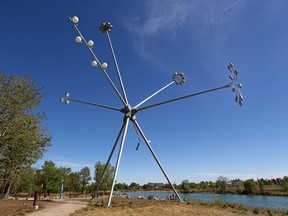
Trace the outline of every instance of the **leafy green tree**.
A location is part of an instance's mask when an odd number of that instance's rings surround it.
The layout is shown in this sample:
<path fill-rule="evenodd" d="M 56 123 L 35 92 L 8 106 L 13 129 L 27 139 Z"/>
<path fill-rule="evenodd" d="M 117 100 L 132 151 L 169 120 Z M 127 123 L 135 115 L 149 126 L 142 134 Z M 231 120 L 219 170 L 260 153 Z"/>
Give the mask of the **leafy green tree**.
<path fill-rule="evenodd" d="M 139 183 L 133 182 L 129 185 L 129 189 L 131 190 L 135 190 L 140 188 L 140 187 Z"/>
<path fill-rule="evenodd" d="M 99 184 L 99 190 L 103 190 L 104 192 L 104 193 L 111 188 L 113 179 L 113 175 L 115 171 L 115 168 L 110 164 L 108 164 L 106 169 L 105 173 L 101 182 L 100 181 L 101 176 L 105 167 L 105 163 L 102 164 L 99 160 L 95 165 L 95 174 L 94 179 L 96 183 L 96 188 Z"/>
<path fill-rule="evenodd" d="M 216 183 L 216 182 L 209 181 L 208 184 L 209 189 L 214 190 L 215 190 L 217 186 Z"/>
<path fill-rule="evenodd" d="M 82 187 L 82 190 L 81 191 L 83 195 L 85 191 L 85 186 L 90 183 L 89 182 L 91 179 L 89 166 L 88 168 L 87 166 L 85 167 L 82 169 L 81 168 L 80 175 L 80 179 Z"/>
<path fill-rule="evenodd" d="M 283 191 L 288 191 L 288 176 L 284 176 L 282 179 L 281 184 L 280 186 L 285 190 Z"/>
<path fill-rule="evenodd" d="M 58 168 L 56 167 L 54 162 L 50 161 L 45 161 L 43 167 L 42 165 L 41 179 L 41 183 L 43 186 L 43 192 L 48 194 L 53 193 L 60 192 L 60 188 L 62 179 L 62 171 Z"/>
<path fill-rule="evenodd" d="M 206 181 L 201 181 L 199 184 L 200 189 L 204 190 L 204 191 L 208 189 L 209 187 L 209 183 Z"/>
<path fill-rule="evenodd" d="M 115 190 L 123 190 L 128 189 L 128 185 L 124 183 L 118 183 L 116 184 L 115 185 Z"/>
<path fill-rule="evenodd" d="M 47 150 L 50 145 L 51 136 L 47 133 L 42 121 L 46 118 L 44 113 L 38 113 L 36 110 L 43 96 L 41 92 L 43 88 L 37 88 L 35 81 L 31 81 L 25 76 L 7 76 L 2 72 L 0 72 L 0 178 L 1 182 L 0 187 L 0 198 L 7 199 L 12 185 L 19 180 L 21 173 L 37 161 Z"/>
<path fill-rule="evenodd" d="M 258 191 L 258 183 L 256 182 L 252 179 L 247 179 L 249 180 L 244 181 L 244 193 L 249 194 L 256 194 Z"/>
<path fill-rule="evenodd" d="M 180 187 L 183 191 L 184 193 L 188 193 L 190 188 L 190 185 L 189 180 L 186 179 L 182 181 L 180 185 Z"/>
<path fill-rule="evenodd" d="M 240 181 L 236 183 L 236 192 L 239 193 L 243 193 L 243 192 L 245 188 L 244 187 L 244 183 L 241 181 Z"/>
<path fill-rule="evenodd" d="M 37 174 L 36 169 L 32 168 L 28 168 L 22 171 L 19 175 L 19 181 L 15 182 L 13 186 L 12 187 L 12 192 L 14 187 L 14 193 L 20 192 L 24 192 L 27 193 L 31 195 L 36 191 L 40 191 L 40 188 L 38 182 Z"/>
<path fill-rule="evenodd" d="M 71 174 L 71 168 L 61 167 L 58 169 L 60 170 L 62 174 L 62 178 L 64 182 L 64 191 L 68 191 L 68 187 L 66 185 L 67 181 L 67 177 L 69 174 L 70 172 Z"/>
<path fill-rule="evenodd" d="M 190 182 L 189 185 L 190 189 L 197 189 L 198 188 L 198 184 L 194 182 Z"/>
<path fill-rule="evenodd" d="M 68 189 L 69 192 L 80 192 L 81 190 L 81 185 L 80 172 L 73 172 L 69 173 L 66 179 L 66 185 Z"/>
<path fill-rule="evenodd" d="M 264 186 L 264 179 L 262 178 L 263 179 L 259 179 L 257 180 L 259 188 L 260 193 L 263 194 L 265 193 Z"/>
<path fill-rule="evenodd" d="M 221 193 L 225 193 L 226 191 L 228 180 L 228 178 L 221 176 L 220 175 L 217 179 L 216 184 L 220 192 Z"/>
<path fill-rule="evenodd" d="M 95 186 L 95 182 L 93 182 L 89 184 L 85 187 L 85 192 L 87 193 L 94 194 L 96 185 Z"/>

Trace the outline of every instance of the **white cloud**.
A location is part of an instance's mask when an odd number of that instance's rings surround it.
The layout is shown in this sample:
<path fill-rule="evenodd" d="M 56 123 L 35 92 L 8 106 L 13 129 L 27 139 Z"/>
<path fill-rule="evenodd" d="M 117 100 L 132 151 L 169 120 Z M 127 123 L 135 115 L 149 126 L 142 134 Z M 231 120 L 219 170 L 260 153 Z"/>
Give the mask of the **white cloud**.
<path fill-rule="evenodd" d="M 73 169 L 72 170 L 76 169 L 74 170 L 79 170 L 85 167 L 86 166 L 90 168 L 93 168 L 93 165 L 89 164 L 83 164 L 71 162 L 65 161 L 55 161 L 55 163 L 57 167 L 61 167 L 63 166 L 69 168 Z"/>
<path fill-rule="evenodd" d="M 153 36 L 158 34 L 162 31 L 168 31 L 170 34 L 175 35 L 178 29 L 182 26 L 186 19 L 187 15 L 187 7 L 186 2 L 181 0 L 179 1 L 152 1 L 147 1 L 148 12 L 147 17 L 141 25 L 139 29 L 139 34 L 147 36 Z"/>
<path fill-rule="evenodd" d="M 145 4 L 137 17 L 133 17 L 125 20 L 126 25 L 133 34 L 133 42 L 136 53 L 148 63 L 166 71 L 166 70 L 170 71 L 166 63 L 162 62 L 155 51 L 153 40 L 167 40 L 173 42 L 177 36 L 183 34 L 191 34 L 191 39 L 196 37 L 198 40 L 205 41 L 205 36 L 210 35 L 210 32 L 216 29 L 222 29 L 225 34 L 219 34 L 223 37 L 233 30 L 233 22 L 245 4 L 245 1 L 237 0 L 232 1 L 222 0 L 217 1 L 203 0 L 194 1 L 180 0 L 176 1 L 172 0 L 152 0 L 144 2 L 147 4 Z"/>
<path fill-rule="evenodd" d="M 185 49 L 190 50 L 198 50 L 201 58 L 201 54 L 213 64 L 213 62 L 220 62 L 226 58 L 228 50 L 223 48 L 231 36 L 242 29 L 248 30 L 245 25 L 257 26 L 261 25 L 267 25 L 267 21 L 271 20 L 275 17 L 280 16 L 281 12 L 285 12 L 287 1 L 283 0 L 276 1 L 272 0 L 251 2 L 247 0 L 219 0 L 215 1 L 207 0 L 146 0 L 141 6 L 132 17 L 128 15 L 124 18 L 124 22 L 132 34 L 132 41 L 136 54 L 149 64 L 157 68 L 157 71 L 165 71 L 170 72 L 175 70 L 174 65 L 166 59 L 165 55 L 160 55 L 167 46 L 176 46 L 168 50 L 172 51 L 177 50 L 179 43 L 185 44 Z M 247 19 L 247 15 L 251 17 L 251 22 Z M 190 58 L 198 58 L 193 56 Z"/>

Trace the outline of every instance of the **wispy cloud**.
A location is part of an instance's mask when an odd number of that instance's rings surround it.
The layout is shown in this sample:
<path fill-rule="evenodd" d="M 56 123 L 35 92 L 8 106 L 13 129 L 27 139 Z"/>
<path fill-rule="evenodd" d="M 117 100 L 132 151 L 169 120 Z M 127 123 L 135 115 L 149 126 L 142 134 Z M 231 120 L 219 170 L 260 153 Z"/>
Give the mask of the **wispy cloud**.
<path fill-rule="evenodd" d="M 158 58 L 147 49 L 147 39 L 151 40 L 154 39 L 159 39 L 159 37 L 166 36 L 163 38 L 168 38 L 172 39 L 176 36 L 177 32 L 184 24 L 186 20 L 188 15 L 187 4 L 185 0 L 181 0 L 177 1 L 169 0 L 164 1 L 160 0 L 147 0 L 143 6 L 143 10 L 139 13 L 140 15 L 133 17 L 125 18 L 124 22 L 133 35 L 132 40 L 133 45 L 136 52 L 140 57 L 150 64 L 155 66 L 161 69 L 168 70 L 166 64 L 160 62 Z M 145 12 L 143 15 L 144 10 Z"/>
<path fill-rule="evenodd" d="M 191 1 L 187 0 L 147 0 L 142 3 L 140 9 L 132 16 L 127 15 L 124 19 L 124 22 L 132 34 L 132 41 L 135 51 L 144 61 L 162 71 L 173 71 L 174 67 L 166 60 L 162 59 L 163 49 L 160 45 L 175 46 L 179 47 L 177 42 L 185 43 L 185 47 L 189 50 L 199 49 L 199 53 L 203 53 L 207 59 L 211 55 L 210 61 L 214 61 L 218 62 L 222 55 L 227 56 L 227 49 L 223 48 L 231 36 L 242 28 L 246 29 L 244 24 L 256 26 L 268 24 L 266 22 L 278 16 L 287 9 L 287 1 L 283 0 L 276 1 L 272 0 L 251 2 L 247 0 L 219 0 L 215 1 L 207 0 L 195 0 Z M 160 44 L 159 48 L 155 49 L 155 44 Z M 247 15 L 251 17 L 251 22 L 247 19 Z M 254 13 L 255 9 L 258 13 Z"/>
<path fill-rule="evenodd" d="M 187 17 L 187 7 L 186 2 L 182 0 L 178 1 L 160 1 L 154 0 L 156 1 L 148 1 L 146 6 L 148 9 L 147 18 L 143 20 L 139 20 L 140 28 L 138 28 L 138 32 L 142 35 L 147 36 L 155 36 L 162 32 L 168 32 L 172 35 L 175 35 L 178 29 L 182 26 L 185 21 Z"/>
<path fill-rule="evenodd" d="M 66 161 L 55 161 L 56 166 L 58 167 L 62 167 L 62 166 L 73 169 L 77 170 L 80 169 L 84 168 L 86 166 L 90 168 L 91 168 L 94 166 L 90 164 L 85 164 L 77 163 Z"/>
<path fill-rule="evenodd" d="M 209 35 L 210 31 L 220 28 L 225 30 L 226 34 L 234 28 L 228 27 L 238 15 L 240 10 L 244 7 L 245 1 L 236 0 L 232 1 L 223 0 L 215 1 L 203 0 L 195 1 L 177 0 L 179 1 L 169 0 L 164 1 L 162 0 L 147 1 L 141 12 L 139 10 L 139 15 L 125 20 L 125 22 L 133 34 L 134 46 L 136 52 L 139 56 L 152 65 L 166 70 L 168 66 L 166 63 L 161 63 L 159 60 L 159 56 L 150 50 L 151 46 L 147 45 L 153 40 L 170 40 L 172 43 L 180 31 L 180 35 L 188 32 L 194 35 L 199 35 L 199 39 L 204 40 L 202 36 Z"/>

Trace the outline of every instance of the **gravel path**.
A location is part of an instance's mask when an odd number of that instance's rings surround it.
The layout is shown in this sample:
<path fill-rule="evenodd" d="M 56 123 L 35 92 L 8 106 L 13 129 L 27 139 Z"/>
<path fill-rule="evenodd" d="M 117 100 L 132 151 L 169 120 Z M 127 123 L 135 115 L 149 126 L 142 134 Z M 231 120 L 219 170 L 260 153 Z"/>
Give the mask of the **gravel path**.
<path fill-rule="evenodd" d="M 85 207 L 88 203 L 83 201 L 68 199 L 63 199 L 65 200 L 60 199 L 58 200 L 53 200 L 53 205 L 47 206 L 45 209 L 36 211 L 30 214 L 26 214 L 29 216 L 49 216 L 53 215 L 62 216 L 68 216 L 78 210 Z"/>

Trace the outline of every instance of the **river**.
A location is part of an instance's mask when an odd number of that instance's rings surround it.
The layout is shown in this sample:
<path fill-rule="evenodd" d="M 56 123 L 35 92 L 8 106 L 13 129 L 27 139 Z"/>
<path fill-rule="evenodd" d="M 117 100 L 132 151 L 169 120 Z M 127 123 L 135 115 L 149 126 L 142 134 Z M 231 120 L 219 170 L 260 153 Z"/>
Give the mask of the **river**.
<path fill-rule="evenodd" d="M 190 198 L 198 200 L 203 201 L 211 202 L 217 200 L 221 200 L 225 202 L 234 203 L 238 203 L 246 206 L 253 207 L 262 207 L 266 208 L 269 207 L 275 209 L 288 209 L 288 197 L 276 196 L 272 196 L 250 195 L 242 195 L 224 194 L 202 193 L 179 193 L 181 199 L 190 199 Z M 147 197 L 151 195 L 157 198 L 162 199 L 167 199 L 170 195 L 171 197 L 172 193 L 162 192 L 115 192 L 115 194 L 126 194 L 130 196 L 142 196 Z"/>

